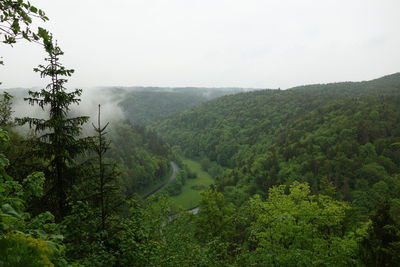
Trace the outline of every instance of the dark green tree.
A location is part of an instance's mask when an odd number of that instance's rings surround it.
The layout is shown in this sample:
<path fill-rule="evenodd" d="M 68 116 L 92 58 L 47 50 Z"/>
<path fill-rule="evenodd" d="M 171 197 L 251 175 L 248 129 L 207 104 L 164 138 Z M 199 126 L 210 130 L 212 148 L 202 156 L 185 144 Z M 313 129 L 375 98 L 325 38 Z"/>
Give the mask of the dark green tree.
<path fill-rule="evenodd" d="M 65 236 L 65 241 L 68 245 L 67 254 L 70 258 L 78 261 L 85 259 L 86 264 L 94 265 L 109 266 L 113 265 L 115 260 L 115 247 L 111 244 L 121 229 L 121 218 L 120 213 L 125 204 L 119 179 L 120 175 L 113 160 L 107 158 L 106 155 L 110 147 L 110 142 L 107 137 L 107 131 L 108 123 L 103 126 L 101 123 L 101 108 L 99 104 L 98 120 L 97 125 L 93 125 L 96 135 L 93 139 L 91 151 L 95 155 L 85 162 L 85 173 L 79 176 L 74 186 L 71 195 L 72 208 L 70 214 L 64 218 L 63 223 L 66 229 Z"/>
<path fill-rule="evenodd" d="M 362 242 L 362 256 L 364 263 L 368 266 L 398 266 L 400 258 L 399 254 L 400 244 L 400 199 L 393 199 L 390 201 L 385 201 L 380 204 L 376 210 L 375 214 L 371 218 L 372 222 L 368 230 L 368 235 Z"/>
<path fill-rule="evenodd" d="M 110 141 L 107 140 L 106 136 L 107 134 L 106 129 L 110 123 L 108 123 L 104 126 L 101 125 L 101 107 L 99 104 L 98 109 L 98 122 L 97 126 L 93 125 L 97 135 L 96 138 L 96 144 L 94 149 L 97 159 L 96 173 L 98 177 L 95 188 L 97 188 L 95 206 L 100 209 L 100 220 L 101 224 L 100 230 L 106 230 L 106 223 L 110 216 L 115 213 L 115 209 L 122 204 L 122 197 L 118 198 L 118 196 L 121 196 L 120 192 L 120 186 L 118 186 L 118 179 L 119 175 L 114 162 L 106 159 L 106 154 L 110 147 Z"/>
<path fill-rule="evenodd" d="M 104 158 L 105 154 L 109 148 L 109 142 L 105 138 L 106 133 L 105 131 L 109 123 L 107 123 L 103 128 L 101 125 L 101 107 L 99 103 L 98 109 L 99 107 L 98 118 L 98 124 L 97 128 L 93 123 L 93 126 L 97 134 L 97 145 L 95 151 L 98 157 L 99 181 L 99 196 L 100 200 L 101 218 L 101 227 L 103 231 L 105 229 L 106 213 L 107 213 L 105 200 L 106 196 L 106 191 L 105 170 L 106 164 L 105 166 Z"/>
<path fill-rule="evenodd" d="M 12 124 L 11 120 L 11 116 L 13 112 L 12 109 L 12 102 L 13 96 L 8 93 L 5 90 L 0 98 L 0 127 L 10 126 Z"/>
<path fill-rule="evenodd" d="M 42 78 L 50 77 L 51 81 L 46 88 L 36 92 L 29 91 L 30 97 L 24 99 L 32 105 L 37 105 L 44 110 L 48 109 L 49 115 L 48 119 L 26 117 L 17 119 L 17 122 L 21 125 L 27 124 L 37 132 L 42 134 L 37 141 L 37 155 L 48 162 L 46 171 L 47 183 L 46 202 L 59 220 L 67 213 L 67 193 L 74 183 L 74 173 L 77 165 L 74 159 L 89 148 L 89 140 L 77 138 L 81 133 L 82 125 L 87 122 L 89 118 L 85 116 L 76 117 L 72 118 L 68 116 L 71 105 L 80 103 L 81 89 L 76 89 L 71 92 L 67 92 L 64 85 L 68 80 L 64 78 L 71 76 L 74 70 L 65 68 L 59 61 L 59 57 L 64 54 L 60 48 L 49 43 L 46 47 L 49 56 L 46 60 L 48 65 L 41 65 L 37 68 L 34 68 L 35 72 L 39 72 Z"/>

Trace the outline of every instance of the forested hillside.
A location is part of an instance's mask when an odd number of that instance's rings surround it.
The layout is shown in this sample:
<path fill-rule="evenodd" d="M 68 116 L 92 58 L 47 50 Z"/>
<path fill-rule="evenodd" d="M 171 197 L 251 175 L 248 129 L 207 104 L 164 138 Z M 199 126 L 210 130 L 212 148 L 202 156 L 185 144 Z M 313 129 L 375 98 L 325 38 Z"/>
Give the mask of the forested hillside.
<path fill-rule="evenodd" d="M 142 125 L 149 125 L 188 109 L 206 101 L 225 95 L 233 94 L 245 91 L 247 89 L 237 88 L 198 88 L 194 87 L 180 88 L 141 87 L 140 87 L 127 88 L 118 89 L 123 91 L 123 97 L 119 103 L 130 122 Z"/>
<path fill-rule="evenodd" d="M 227 96 L 210 101 L 163 122 L 157 129 L 171 144 L 179 145 L 188 157 L 206 157 L 227 168 L 224 174 L 218 177 L 218 185 L 227 192 L 234 192 L 239 195 L 231 198 L 243 199 L 242 195 L 251 195 L 257 192 L 266 192 L 270 186 L 298 181 L 309 182 L 314 192 L 321 192 L 331 185 L 337 188 L 338 199 L 355 200 L 361 201 L 363 206 L 370 208 L 375 200 L 367 198 L 373 185 L 387 188 L 387 193 L 395 192 L 389 177 L 397 173 L 400 165 L 400 149 L 392 144 L 400 140 L 400 74 L 393 74 L 373 81 L 340 83 L 321 85 L 302 86 L 287 90 L 266 90 Z"/>
<path fill-rule="evenodd" d="M 32 25 L 49 20 L 44 11 L 23 0 L 1 0 L 0 5 L 0 38 L 4 44 L 12 45 L 22 40 L 41 45 L 46 55 L 45 61 L 33 70 L 49 84 L 26 93 L 18 90 L 14 97 L 5 91 L 0 97 L 0 266 L 42 267 L 47 266 L 260 266 L 399 266 L 400 256 L 400 73 L 371 81 L 302 86 L 286 90 L 265 90 L 246 93 L 234 88 L 203 89 L 199 88 L 160 89 L 136 87 L 130 92 L 120 88 L 91 92 L 91 104 L 82 100 L 84 90 L 67 88 L 67 81 L 75 72 L 62 64 L 63 51 L 52 33 L 41 27 L 36 30 Z M 124 121 L 116 104 L 119 100 L 128 118 Z M 107 20 L 114 12 L 107 6 Z M 155 130 L 137 124 L 151 124 Z M 24 100 L 12 105 L 23 94 Z M 32 107 L 41 113 L 26 109 Z"/>
<path fill-rule="evenodd" d="M 260 89 L 232 88 L 208 88 L 186 87 L 169 88 L 159 87 L 97 87 L 84 90 L 82 97 L 83 104 L 94 105 L 94 99 L 113 106 L 112 109 L 116 109 L 121 110 L 125 119 L 131 123 L 146 126 L 151 125 L 207 101 L 226 95 L 230 95 L 242 92 Z M 38 90 L 38 88 L 8 88 L 6 89 L 0 88 L 0 92 L 6 91 L 14 96 L 14 108 L 20 109 L 23 98 L 28 96 L 28 90 Z M 76 106 L 72 113 L 88 112 L 87 107 Z M 106 114 L 107 117 L 114 117 Z"/>
<path fill-rule="evenodd" d="M 155 91 L 140 91 L 136 92 L 127 93 L 127 95 L 120 103 L 120 105 L 124 111 L 127 117 L 131 122 L 143 125 L 147 125 L 151 123 L 178 113 L 184 110 L 189 109 L 194 106 L 207 100 L 204 96 L 193 93 L 162 92 Z"/>
<path fill-rule="evenodd" d="M 111 144 L 110 149 L 106 156 L 118 163 L 124 185 L 128 194 L 139 193 L 147 187 L 157 183 L 169 173 L 169 163 L 174 157 L 170 148 L 163 140 L 153 132 L 141 126 L 133 125 L 128 122 L 124 123 L 120 122 L 112 124 L 110 131 L 110 136 Z"/>

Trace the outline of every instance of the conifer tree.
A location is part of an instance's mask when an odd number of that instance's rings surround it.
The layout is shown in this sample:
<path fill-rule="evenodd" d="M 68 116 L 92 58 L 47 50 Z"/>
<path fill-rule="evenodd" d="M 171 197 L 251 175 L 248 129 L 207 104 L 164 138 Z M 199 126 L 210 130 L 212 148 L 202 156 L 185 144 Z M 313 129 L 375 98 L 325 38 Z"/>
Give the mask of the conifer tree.
<path fill-rule="evenodd" d="M 46 203 L 59 220 L 66 215 L 66 205 L 67 193 L 74 182 L 74 176 L 71 172 L 76 164 L 74 159 L 89 148 L 89 139 L 78 139 L 81 133 L 82 125 L 87 122 L 89 118 L 85 116 L 76 117 L 72 118 L 68 116 L 70 110 L 70 106 L 74 104 L 79 104 L 82 90 L 78 88 L 71 92 L 67 92 L 64 85 L 67 81 L 66 77 L 71 76 L 74 70 L 65 68 L 59 61 L 59 57 L 63 55 L 63 51 L 56 45 L 49 42 L 45 47 L 49 57 L 45 60 L 49 63 L 46 65 L 41 65 L 33 70 L 40 73 L 41 78 L 50 78 L 51 82 L 43 89 L 37 92 L 29 91 L 30 97 L 24 99 L 32 105 L 37 105 L 44 110 L 48 110 L 49 114 L 49 119 L 27 117 L 16 119 L 20 125 L 27 124 L 34 129 L 36 133 L 40 133 L 36 146 L 37 148 L 37 155 L 49 163 L 46 171 L 47 183 Z"/>
<path fill-rule="evenodd" d="M 106 135 L 107 134 L 106 129 L 109 124 L 107 122 L 105 126 L 101 126 L 101 107 L 99 104 L 98 109 L 98 122 L 97 127 L 92 123 L 93 127 L 97 134 L 95 149 L 94 148 L 97 158 L 98 163 L 97 170 L 98 176 L 97 189 L 98 187 L 97 197 L 99 204 L 100 210 L 101 230 L 105 230 L 107 218 L 113 213 L 114 208 L 121 203 L 121 199 L 117 197 L 121 194 L 118 194 L 119 188 L 117 184 L 117 177 L 120 175 L 116 172 L 114 163 L 107 163 L 105 157 L 106 152 L 110 149 L 110 141 L 107 140 Z"/>
<path fill-rule="evenodd" d="M 75 185 L 72 200 L 79 201 L 87 203 L 92 213 L 92 220 L 96 226 L 95 232 L 109 230 L 112 218 L 117 214 L 118 208 L 122 206 L 124 199 L 119 181 L 120 175 L 115 162 L 106 156 L 110 148 L 110 142 L 107 137 L 107 133 L 108 122 L 103 126 L 101 123 L 101 107 L 99 104 L 98 109 L 97 125 L 92 124 L 96 135 L 92 137 L 91 147 L 90 151 L 93 152 L 93 156 L 85 162 L 86 170 L 79 178 Z"/>
<path fill-rule="evenodd" d="M 107 132 L 108 122 L 103 126 L 101 123 L 101 108 L 99 104 L 98 120 L 96 125 L 92 124 L 96 133 L 93 139 L 91 152 L 94 152 L 92 157 L 85 164 L 85 173 L 79 177 L 79 181 L 74 185 L 71 197 L 73 202 L 71 213 L 63 219 L 63 224 L 66 230 L 65 237 L 65 241 L 68 245 L 67 254 L 71 259 L 80 260 L 84 259 L 91 265 L 99 265 L 99 258 L 102 263 L 101 266 L 107 266 L 114 265 L 115 241 L 116 235 L 122 230 L 121 225 L 122 217 L 119 216 L 119 211 L 121 211 L 125 202 L 119 182 L 119 173 L 116 169 L 116 165 L 112 160 L 108 159 L 106 155 L 110 147 L 110 142 L 107 137 Z"/>

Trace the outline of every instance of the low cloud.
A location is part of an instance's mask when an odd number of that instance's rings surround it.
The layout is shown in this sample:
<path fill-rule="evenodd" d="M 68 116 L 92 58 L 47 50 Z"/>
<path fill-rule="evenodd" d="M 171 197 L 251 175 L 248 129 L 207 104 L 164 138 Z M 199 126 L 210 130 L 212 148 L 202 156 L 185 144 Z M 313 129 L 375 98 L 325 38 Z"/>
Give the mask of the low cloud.
<path fill-rule="evenodd" d="M 124 113 L 118 104 L 122 97 L 123 92 L 117 92 L 104 88 L 93 88 L 84 90 L 80 98 L 81 100 L 79 104 L 74 104 L 70 106 L 69 116 L 73 117 L 82 116 L 89 116 L 90 118 L 89 122 L 84 125 L 83 130 L 83 135 L 93 135 L 93 130 L 92 123 L 97 125 L 98 111 L 98 105 L 101 105 L 101 124 L 104 125 L 108 122 L 113 122 L 123 120 L 125 119 Z M 7 91 L 14 96 L 13 105 L 13 117 L 16 118 L 29 117 L 46 119 L 49 117 L 48 108 L 43 109 L 36 105 L 32 106 L 26 101 L 23 98 L 28 96 L 28 89 L 12 89 Z M 17 127 L 18 131 L 22 133 L 25 133 L 29 131 L 29 127 L 26 125 L 22 127 Z"/>
<path fill-rule="evenodd" d="M 93 134 L 93 129 L 92 124 L 97 126 L 98 114 L 98 106 L 101 105 L 101 125 L 105 125 L 107 122 L 111 122 L 120 121 L 125 119 L 124 113 L 118 104 L 121 99 L 121 95 L 105 88 L 92 88 L 83 91 L 79 105 L 73 105 L 71 108 L 71 116 L 89 116 L 90 118 L 89 122 L 85 125 L 84 130 L 84 134 L 87 135 Z"/>

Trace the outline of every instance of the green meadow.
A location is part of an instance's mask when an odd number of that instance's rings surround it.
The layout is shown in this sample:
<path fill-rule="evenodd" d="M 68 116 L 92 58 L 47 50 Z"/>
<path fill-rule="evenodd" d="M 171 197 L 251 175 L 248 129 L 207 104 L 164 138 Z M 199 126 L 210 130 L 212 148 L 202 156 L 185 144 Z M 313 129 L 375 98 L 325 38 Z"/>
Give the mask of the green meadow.
<path fill-rule="evenodd" d="M 182 194 L 172 197 L 172 199 L 176 204 L 185 209 L 190 209 L 199 205 L 201 198 L 201 192 L 215 182 L 213 179 L 208 173 L 203 170 L 198 162 L 188 159 L 183 159 L 183 163 L 188 166 L 189 169 L 197 174 L 197 178 L 193 179 L 187 179 L 185 184 L 182 188 Z"/>

